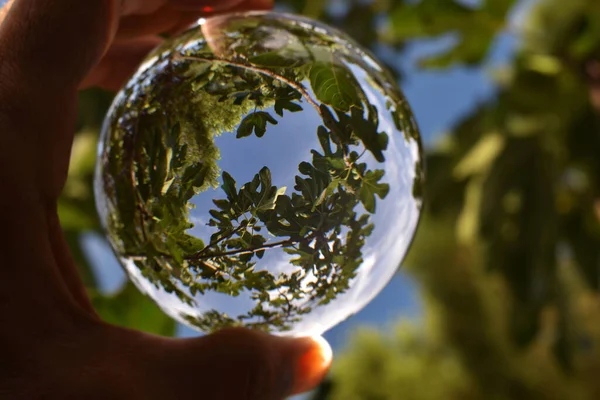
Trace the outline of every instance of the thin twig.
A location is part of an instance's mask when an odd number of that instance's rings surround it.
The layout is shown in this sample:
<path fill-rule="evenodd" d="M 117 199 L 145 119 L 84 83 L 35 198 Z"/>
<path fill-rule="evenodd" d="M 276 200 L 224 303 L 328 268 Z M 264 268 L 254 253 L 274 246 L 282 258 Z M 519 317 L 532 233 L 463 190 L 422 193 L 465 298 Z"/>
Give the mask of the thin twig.
<path fill-rule="evenodd" d="M 207 252 L 207 250 L 217 245 L 223 241 L 230 238 L 237 233 L 246 228 L 247 228 L 247 225 L 243 226 L 244 225 L 239 225 L 238 227 L 229 233 L 222 236 L 218 239 L 213 242 L 210 243 L 197 253 L 189 257 L 199 257 L 203 254 Z"/>
<path fill-rule="evenodd" d="M 315 231 L 312 234 L 300 240 L 294 240 L 290 239 L 283 241 L 265 244 L 260 246 L 253 247 L 248 249 L 236 249 L 228 251 L 217 253 L 209 253 L 202 256 L 196 255 L 186 258 L 186 260 L 191 261 L 197 261 L 209 258 L 218 257 L 224 257 L 234 255 L 238 255 L 251 254 L 270 249 L 284 247 L 288 246 L 292 246 L 302 241 L 306 242 L 312 240 L 316 235 Z"/>
<path fill-rule="evenodd" d="M 123 258 L 129 259 L 133 261 L 146 261 L 150 256 L 139 254 L 127 254 L 127 253 L 122 255 Z M 202 266 L 207 268 L 219 274 L 224 275 L 228 275 L 221 271 L 216 267 L 212 265 L 209 261 L 203 261 Z M 173 260 L 172 256 L 168 254 L 160 252 L 159 255 L 160 257 L 168 259 Z"/>
<path fill-rule="evenodd" d="M 273 78 L 281 81 L 300 92 L 301 94 L 317 111 L 321 115 L 320 105 L 312 98 L 306 89 L 297 83 L 283 76 L 277 74 L 270 70 L 258 67 L 248 64 L 239 63 L 234 61 L 219 59 L 214 59 L 192 56 L 183 56 L 179 55 L 175 58 L 186 60 L 208 62 L 217 62 L 236 67 L 247 69 Z"/>
<path fill-rule="evenodd" d="M 297 243 L 289 238 L 288 240 L 284 241 L 277 242 L 247 249 L 236 249 L 228 251 L 217 253 L 210 253 L 200 256 L 195 255 L 185 259 L 191 261 L 198 261 L 204 259 L 216 257 L 222 257 L 234 255 L 238 255 L 251 254 L 259 252 L 259 251 L 288 246 Z"/>

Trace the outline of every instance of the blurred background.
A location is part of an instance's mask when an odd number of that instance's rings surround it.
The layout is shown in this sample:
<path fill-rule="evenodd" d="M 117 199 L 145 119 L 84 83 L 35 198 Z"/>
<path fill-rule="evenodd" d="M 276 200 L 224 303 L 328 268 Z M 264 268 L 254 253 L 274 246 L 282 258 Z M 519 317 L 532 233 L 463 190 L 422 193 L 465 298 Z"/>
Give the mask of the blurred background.
<path fill-rule="evenodd" d="M 279 0 L 277 9 L 317 18 L 342 29 L 371 50 L 394 72 L 416 115 L 425 143 L 427 174 L 425 212 L 414 245 L 394 280 L 366 309 L 326 334 L 337 356 L 329 379 L 315 392 L 302 398 L 341 400 L 600 399 L 600 125 L 600 2 L 591 0 Z M 89 290 L 102 317 L 114 323 L 164 335 L 193 336 L 193 331 L 177 325 L 128 283 L 102 235 L 95 211 L 92 183 L 98 133 L 113 94 L 92 90 L 81 93 L 79 122 L 68 183 L 60 204 L 60 215 Z"/>

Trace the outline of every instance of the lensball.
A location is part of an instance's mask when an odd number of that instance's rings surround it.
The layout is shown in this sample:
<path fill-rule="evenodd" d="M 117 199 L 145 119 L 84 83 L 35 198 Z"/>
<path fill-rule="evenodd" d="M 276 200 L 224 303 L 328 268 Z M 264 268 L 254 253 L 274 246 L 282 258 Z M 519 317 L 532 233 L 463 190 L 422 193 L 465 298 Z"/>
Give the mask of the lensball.
<path fill-rule="evenodd" d="M 134 284 L 173 318 L 204 333 L 230 326 L 243 326 L 284 335 L 319 335 L 361 309 L 388 283 L 400 265 L 417 227 L 421 204 L 422 173 L 420 138 L 413 114 L 391 75 L 366 51 L 342 33 L 306 18 L 276 13 L 236 13 L 202 20 L 176 38 L 168 40 L 151 54 L 116 98 L 106 118 L 100 141 L 95 187 L 98 211 L 113 250 Z"/>

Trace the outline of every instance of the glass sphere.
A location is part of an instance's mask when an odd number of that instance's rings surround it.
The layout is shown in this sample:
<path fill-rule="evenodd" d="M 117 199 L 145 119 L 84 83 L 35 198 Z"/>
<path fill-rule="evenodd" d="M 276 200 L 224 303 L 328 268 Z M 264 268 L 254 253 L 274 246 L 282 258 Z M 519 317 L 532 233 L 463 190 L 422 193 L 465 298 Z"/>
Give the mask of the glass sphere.
<path fill-rule="evenodd" d="M 200 331 L 209 332 L 228 326 L 242 326 L 285 335 L 314 335 L 322 333 L 361 309 L 388 283 L 397 270 L 412 240 L 420 214 L 422 175 L 419 135 L 411 110 L 390 74 L 366 51 L 342 33 L 311 20 L 281 13 L 236 13 L 203 20 L 173 40 L 169 39 L 149 56 L 123 90 L 117 95 L 106 119 L 101 136 L 95 186 L 98 210 L 113 250 L 134 284 L 173 318 Z"/>

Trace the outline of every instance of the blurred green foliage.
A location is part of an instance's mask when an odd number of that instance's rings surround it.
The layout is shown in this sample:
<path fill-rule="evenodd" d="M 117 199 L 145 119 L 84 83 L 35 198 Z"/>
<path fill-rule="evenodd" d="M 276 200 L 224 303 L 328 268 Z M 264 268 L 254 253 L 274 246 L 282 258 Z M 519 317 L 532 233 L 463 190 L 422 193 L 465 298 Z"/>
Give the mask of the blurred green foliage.
<path fill-rule="evenodd" d="M 455 65 L 483 66 L 499 35 L 509 30 L 518 38 L 518 49 L 511 63 L 493 72 L 499 87 L 498 96 L 480 105 L 455 126 L 448 127 L 449 134 L 427 151 L 426 212 L 406 265 L 419 283 L 427 311 L 419 323 L 403 324 L 387 336 L 367 330 L 358 335 L 335 365 L 330 379 L 315 395 L 315 399 L 600 399 L 600 296 L 600 3 L 594 0 L 537 0 L 526 12 L 519 27 L 509 24 L 509 16 L 519 2 L 512 0 L 483 0 L 476 2 L 449 0 L 402 1 L 398 0 L 287 0 L 279 3 L 288 10 L 319 18 L 343 29 L 376 52 L 385 48 L 400 52 L 413 40 L 451 36 L 454 45 L 421 61 L 420 67 L 440 69 Z M 95 281 L 76 244 L 79 231 L 97 229 L 91 194 L 93 142 L 108 99 L 103 93 L 83 93 L 81 127 L 75 143 L 74 162 L 60 211 L 90 287 Z M 116 322 L 168 333 L 169 328 L 116 317 Z M 98 301 L 102 315 L 108 315 L 120 302 L 120 296 Z M 394 65 L 389 66 L 398 77 L 403 73 Z"/>

